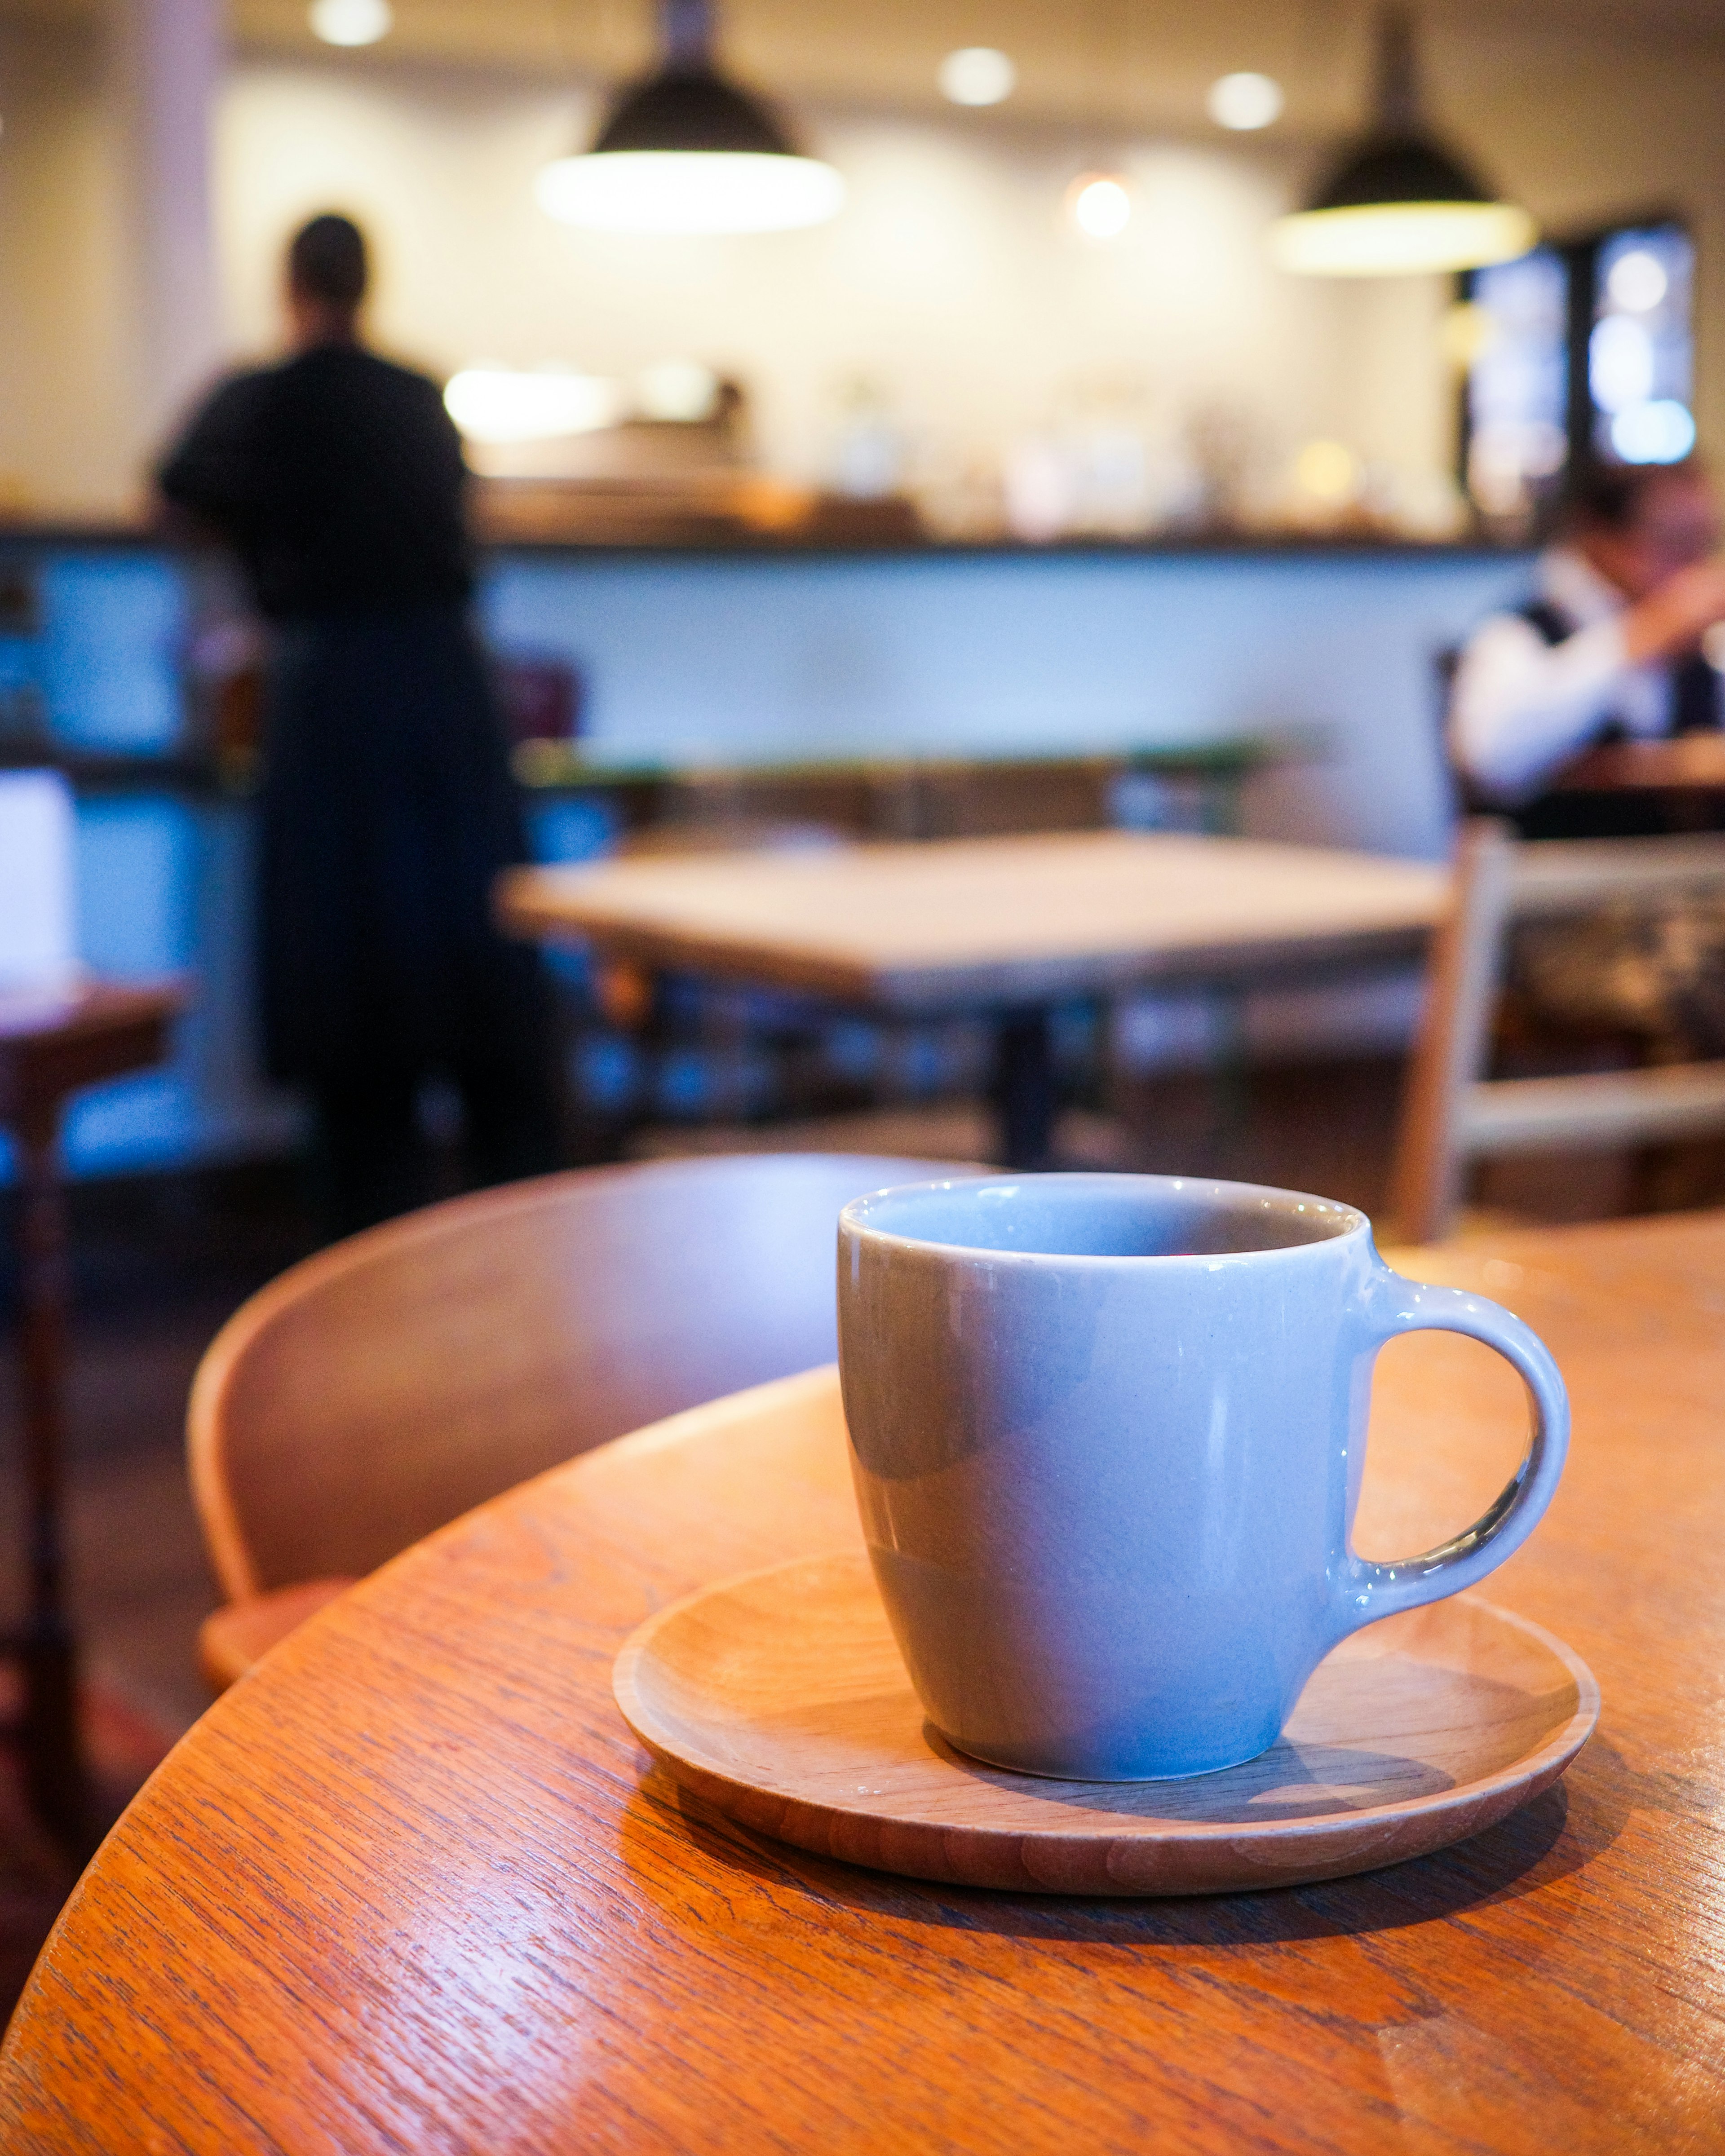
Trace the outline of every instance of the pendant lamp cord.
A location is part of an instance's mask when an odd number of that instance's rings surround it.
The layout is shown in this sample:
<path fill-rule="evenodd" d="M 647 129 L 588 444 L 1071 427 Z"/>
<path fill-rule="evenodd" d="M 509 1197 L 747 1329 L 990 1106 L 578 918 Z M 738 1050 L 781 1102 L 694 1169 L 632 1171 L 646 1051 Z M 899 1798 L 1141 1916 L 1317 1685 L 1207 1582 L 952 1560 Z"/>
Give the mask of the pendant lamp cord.
<path fill-rule="evenodd" d="M 661 0 L 660 21 L 665 69 L 672 73 L 700 73 L 711 69 L 713 39 L 712 9 L 709 0 Z"/>
<path fill-rule="evenodd" d="M 1398 5 L 1383 8 L 1378 23 L 1375 119 L 1376 129 L 1386 136 L 1405 138 L 1417 134 L 1420 127 L 1420 95 L 1414 25 L 1409 11 Z"/>

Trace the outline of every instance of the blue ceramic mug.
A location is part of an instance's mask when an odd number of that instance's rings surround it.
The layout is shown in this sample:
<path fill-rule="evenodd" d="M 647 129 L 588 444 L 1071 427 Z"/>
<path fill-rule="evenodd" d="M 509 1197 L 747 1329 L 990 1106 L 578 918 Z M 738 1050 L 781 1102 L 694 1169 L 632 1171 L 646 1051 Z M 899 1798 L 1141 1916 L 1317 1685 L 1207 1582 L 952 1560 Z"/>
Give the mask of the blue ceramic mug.
<path fill-rule="evenodd" d="M 839 1218 L 839 1359 L 856 1489 L 875 1577 L 913 1684 L 936 1729 L 965 1753 L 1019 1771 L 1079 1779 L 1137 1780 L 1206 1773 L 1252 1758 L 1274 1743 L 1312 1670 L 1332 1647 L 1358 1627 L 1476 1585 L 1521 1545 L 1552 1501 L 1567 1450 L 1567 1396 L 1549 1351 L 1509 1312 L 1465 1291 L 1409 1282 L 1383 1264 L 1363 1214 L 1331 1200 L 1255 1186 L 1146 1175 L 1062 1174 L 927 1183 L 860 1198 Z M 1453 1541 L 1394 1564 L 1363 1559 L 1352 1550 L 1373 1362 L 1386 1341 L 1422 1327 L 1465 1333 L 1497 1349 L 1524 1378 L 1535 1411 L 1527 1456 L 1489 1511 Z"/>

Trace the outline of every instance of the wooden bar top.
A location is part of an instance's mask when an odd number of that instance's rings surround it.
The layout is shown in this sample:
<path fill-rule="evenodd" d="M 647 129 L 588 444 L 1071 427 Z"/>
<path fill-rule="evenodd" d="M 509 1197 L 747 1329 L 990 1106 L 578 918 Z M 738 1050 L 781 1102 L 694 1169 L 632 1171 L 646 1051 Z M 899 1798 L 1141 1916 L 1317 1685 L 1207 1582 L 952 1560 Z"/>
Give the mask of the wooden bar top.
<path fill-rule="evenodd" d="M 10 2156 L 139 2148 L 197 2156 L 635 2151 L 1320 2152 L 1702 2152 L 1725 2139 L 1725 1870 L 1720 1863 L 1725 1537 L 1725 1214 L 1533 1234 L 1403 1262 L 1506 1301 L 1547 1337 L 1574 1389 L 1572 1462 L 1547 1522 L 1490 1584 L 1490 1598 L 1550 1628 L 1584 1656 L 1604 1686 L 1604 1720 L 1564 1781 L 1507 1822 L 1442 1855 L 1319 1887 L 1137 1904 L 929 1887 L 810 1856 L 708 1819 L 649 1775 L 611 1699 L 612 1659 L 643 1616 L 713 1578 L 857 1541 L 834 1378 L 819 1372 L 681 1416 L 528 1483 L 421 1544 L 314 1619 L 206 1713 L 131 1807 L 86 1874 L 39 1962 L 0 2058 L 0 2147 Z M 1523 1403 L 1505 1366 L 1475 1344 L 1428 1334 L 1394 1346 L 1382 1361 L 1359 1546 L 1378 1556 L 1420 1548 L 1480 1511 L 1522 1446 Z"/>
<path fill-rule="evenodd" d="M 875 1007 L 909 1011 L 1104 993 L 1147 980 L 1271 978 L 1290 969 L 1417 957 L 1448 896 L 1448 870 L 1426 864 L 1330 849 L 1221 838 L 1106 831 L 617 861 L 591 867 L 516 869 L 501 880 L 498 906 L 506 924 L 525 936 L 584 938 L 645 966 L 722 975 Z"/>

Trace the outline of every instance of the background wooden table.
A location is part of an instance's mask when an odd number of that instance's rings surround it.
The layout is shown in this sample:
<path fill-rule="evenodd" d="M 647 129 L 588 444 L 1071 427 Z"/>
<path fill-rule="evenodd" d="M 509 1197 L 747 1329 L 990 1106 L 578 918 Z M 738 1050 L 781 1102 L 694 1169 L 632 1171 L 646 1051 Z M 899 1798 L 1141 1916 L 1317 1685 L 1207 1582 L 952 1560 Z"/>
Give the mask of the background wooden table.
<path fill-rule="evenodd" d="M 1058 1004 L 1160 982 L 1263 985 L 1416 958 L 1448 896 L 1446 869 L 1334 850 L 1216 838 L 1096 832 L 849 848 L 811 853 L 729 854 L 511 871 L 501 882 L 498 905 L 506 924 L 525 936 L 585 942 L 646 968 L 749 982 L 865 1010 L 902 1016 L 985 1012 L 996 1022 L 995 1097 L 1002 1121 L 996 1160 L 1034 1167 L 1047 1159 L 1054 1110 L 1050 1019 Z"/>
<path fill-rule="evenodd" d="M 1589 751 L 1563 768 L 1557 783 L 1563 791 L 1692 793 L 1704 795 L 1725 792 L 1725 733 L 1698 732 L 1663 740 L 1623 742 L 1603 745 Z"/>
<path fill-rule="evenodd" d="M 18 1340 L 24 1431 L 23 1527 L 30 1599 L 24 1625 L 0 1645 L 22 1668 L 23 1707 L 13 1734 L 22 1752 L 27 1793 L 39 1820 L 80 1856 L 95 1844 L 78 1724 L 76 1639 L 65 1605 L 61 1519 L 67 1312 L 65 1210 L 59 1165 L 59 1127 L 64 1106 L 74 1092 L 156 1064 L 167 1054 L 170 1024 L 185 1005 L 186 992 L 179 983 L 126 984 L 91 979 L 60 991 L 0 996 L 0 1124 L 13 1139 L 18 1178 Z"/>
<path fill-rule="evenodd" d="M 89 2149 L 319 2152 L 1063 2151 L 1702 2152 L 1725 2140 L 1725 1881 L 1717 1826 L 1725 1792 L 1725 1214 L 1532 1235 L 1487 1250 L 1425 1254 L 1420 1270 L 1499 1296 L 1544 1332 L 1570 1377 L 1577 1410 L 1571 1466 L 1547 1522 L 1490 1585 L 1492 1597 L 1554 1629 L 1589 1660 L 1605 1694 L 1601 1728 L 1563 1783 L 1511 1821 L 1448 1853 L 1356 1880 L 1240 1897 L 1129 1905 L 921 1886 L 809 1856 L 706 1818 L 648 1774 L 608 1692 L 615 1649 L 647 1612 L 716 1577 L 856 1539 L 832 1378 L 786 1379 L 743 1443 L 725 1404 L 585 1457 L 459 1522 L 331 1606 L 214 1706 L 132 1805 L 70 1903 L 18 2010 L 0 2066 L 0 2146 L 9 2156 Z M 1478 1512 L 1521 1448 L 1525 1409 L 1505 1366 L 1472 1343 L 1424 1335 L 1386 1352 L 1359 1541 L 1373 1555 L 1401 1554 Z"/>

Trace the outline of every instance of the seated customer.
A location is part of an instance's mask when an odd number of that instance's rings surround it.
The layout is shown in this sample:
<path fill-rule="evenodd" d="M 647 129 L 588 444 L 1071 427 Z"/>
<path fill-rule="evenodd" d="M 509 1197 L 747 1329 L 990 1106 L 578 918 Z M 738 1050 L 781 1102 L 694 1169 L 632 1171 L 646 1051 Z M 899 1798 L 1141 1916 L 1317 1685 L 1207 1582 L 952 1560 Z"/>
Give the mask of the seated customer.
<path fill-rule="evenodd" d="M 1508 816 L 1527 838 L 1637 835 L 1671 828 L 1657 800 L 1563 788 L 1563 766 L 1602 741 L 1657 738 L 1721 726 L 1720 678 L 1700 648 L 1707 630 L 1725 619 L 1725 571 L 1718 508 L 1705 469 L 1696 459 L 1681 465 L 1596 468 L 1584 474 L 1572 495 L 1563 542 L 1541 557 L 1538 596 L 1518 610 L 1489 618 L 1466 646 L 1455 680 L 1450 717 L 1450 752 L 1476 806 Z"/>
<path fill-rule="evenodd" d="M 1509 818 L 1526 839 L 1653 836 L 1675 828 L 1660 796 L 1564 788 L 1563 767 L 1603 741 L 1659 738 L 1722 727 L 1721 678 L 1701 649 L 1707 630 L 1725 619 L 1725 572 L 1718 509 L 1704 466 L 1693 459 L 1679 465 L 1599 468 L 1584 474 L 1572 495 L 1563 539 L 1540 560 L 1538 596 L 1518 610 L 1487 619 L 1465 649 L 1455 675 L 1450 715 L 1450 747 L 1474 808 Z M 1580 920 L 1524 926 L 1511 939 L 1508 981 L 1526 1009 L 1548 1020 L 1637 1038 L 1648 1060 L 1668 1063 L 1725 1054 L 1725 905 L 1686 899 L 1658 908 L 1609 906 Z"/>

